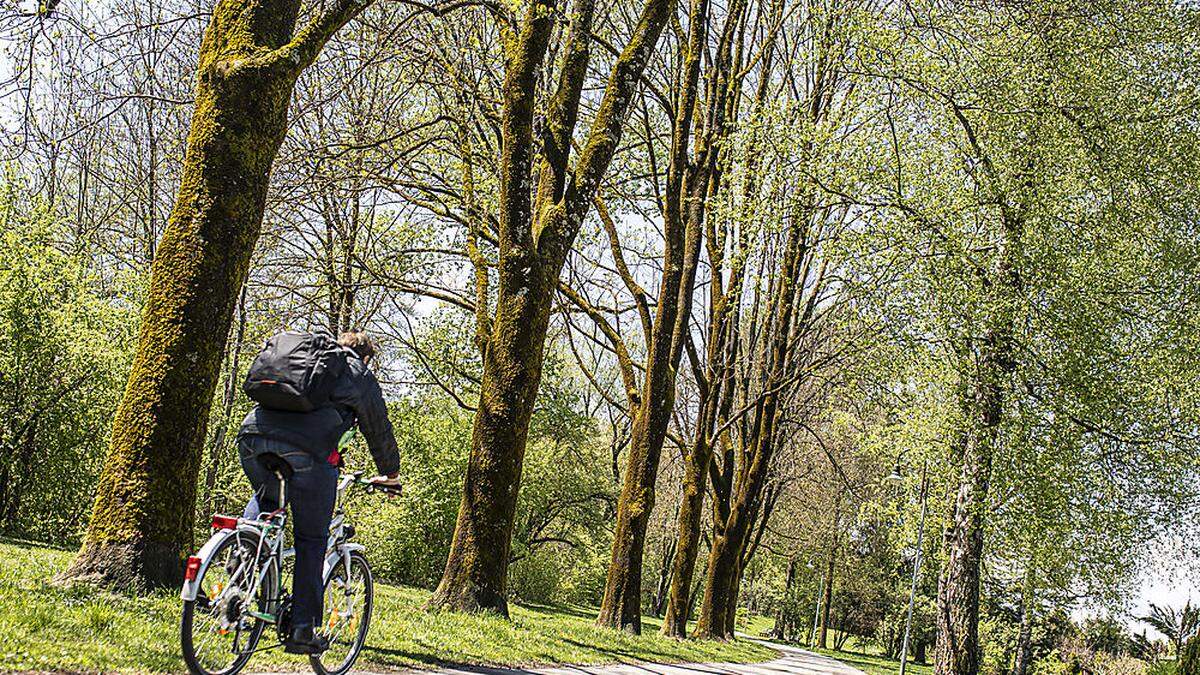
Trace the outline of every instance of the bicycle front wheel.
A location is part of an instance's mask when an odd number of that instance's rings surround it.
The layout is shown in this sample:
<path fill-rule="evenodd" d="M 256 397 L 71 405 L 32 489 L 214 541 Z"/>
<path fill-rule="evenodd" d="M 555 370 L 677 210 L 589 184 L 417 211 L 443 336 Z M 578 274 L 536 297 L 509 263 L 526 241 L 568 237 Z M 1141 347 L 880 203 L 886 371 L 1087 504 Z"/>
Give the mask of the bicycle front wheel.
<path fill-rule="evenodd" d="M 252 533 L 240 532 L 225 540 L 214 552 L 211 561 L 199 580 L 200 590 L 195 600 L 184 602 L 181 626 L 181 644 L 184 660 L 190 672 L 196 675 L 234 675 L 245 666 L 258 643 L 266 623 L 248 613 L 253 608 L 266 609 L 273 584 L 279 583 L 273 572 L 269 572 L 258 589 L 257 598 L 248 597 L 260 570 L 256 560 L 258 537 Z"/>
<path fill-rule="evenodd" d="M 324 615 L 320 633 L 329 640 L 329 649 L 322 654 L 310 656 L 310 664 L 317 675 L 341 675 L 349 671 L 359 656 L 368 632 L 373 604 L 373 578 L 365 556 L 360 551 L 353 551 L 333 568 L 325 582 L 324 599 Z"/>

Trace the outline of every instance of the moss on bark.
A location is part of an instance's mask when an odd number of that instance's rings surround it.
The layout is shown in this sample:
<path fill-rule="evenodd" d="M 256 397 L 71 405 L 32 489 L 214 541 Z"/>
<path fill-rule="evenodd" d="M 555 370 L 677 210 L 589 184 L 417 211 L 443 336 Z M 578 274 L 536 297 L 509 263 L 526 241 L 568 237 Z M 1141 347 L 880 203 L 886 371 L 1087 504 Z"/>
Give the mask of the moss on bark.
<path fill-rule="evenodd" d="M 444 574 L 427 607 L 435 610 L 490 611 L 506 615 L 507 567 L 529 423 L 540 380 L 546 329 L 559 274 L 617 146 L 637 83 L 665 23 L 673 0 L 648 0 L 629 44 L 618 59 L 571 180 L 563 180 L 576 109 L 587 60 L 586 45 L 575 43 L 567 51 L 567 64 L 547 127 L 552 145 L 535 208 L 529 190 L 533 175 L 533 116 L 539 70 L 544 62 L 553 19 L 553 7 L 542 0 L 531 2 L 516 34 L 510 34 L 503 91 L 498 294 L 495 320 L 484 353 L 484 371 L 460 510 Z M 590 0 L 580 0 L 575 16 L 588 21 Z"/>
<path fill-rule="evenodd" d="M 123 586 L 178 584 L 181 555 L 191 541 L 197 479 L 208 415 L 237 296 L 246 276 L 263 217 L 272 163 L 286 132 L 288 104 L 301 61 L 287 55 L 300 0 L 221 1 L 216 5 L 200 48 L 194 108 L 179 191 L 152 266 L 150 285 L 136 351 L 123 399 L 114 418 L 111 439 L 82 550 L 64 577 Z"/>

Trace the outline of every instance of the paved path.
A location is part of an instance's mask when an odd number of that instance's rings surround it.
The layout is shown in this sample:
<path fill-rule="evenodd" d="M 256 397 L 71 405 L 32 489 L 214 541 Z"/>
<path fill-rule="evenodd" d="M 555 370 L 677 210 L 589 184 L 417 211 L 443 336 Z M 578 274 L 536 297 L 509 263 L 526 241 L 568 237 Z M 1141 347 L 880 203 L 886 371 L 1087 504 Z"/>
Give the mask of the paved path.
<path fill-rule="evenodd" d="M 781 652 L 780 658 L 768 662 L 753 664 L 686 664 L 666 665 L 642 663 L 589 666 L 575 666 L 516 668 L 509 668 L 478 666 L 450 666 L 431 671 L 412 671 L 424 675 L 866 675 L 861 671 L 834 659 L 803 650 L 769 642 L 769 646 Z M 366 675 L 367 671 L 356 671 Z"/>

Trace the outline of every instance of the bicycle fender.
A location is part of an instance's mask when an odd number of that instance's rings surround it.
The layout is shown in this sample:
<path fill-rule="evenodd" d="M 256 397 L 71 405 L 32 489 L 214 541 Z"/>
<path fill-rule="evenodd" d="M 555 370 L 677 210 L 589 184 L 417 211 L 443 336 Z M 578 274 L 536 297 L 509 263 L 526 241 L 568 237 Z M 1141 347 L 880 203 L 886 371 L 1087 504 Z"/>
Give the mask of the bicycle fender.
<path fill-rule="evenodd" d="M 238 531 L 225 529 L 214 533 L 195 555 L 201 561 L 199 569 L 195 580 L 189 581 L 184 579 L 180 594 L 181 601 L 194 601 L 200 589 L 200 581 L 204 576 L 215 551 L 224 541 L 236 535 Z M 248 527 L 243 530 L 257 534 L 253 529 Z"/>
<path fill-rule="evenodd" d="M 334 567 L 340 562 L 344 554 L 348 554 L 352 551 L 365 551 L 365 546 L 358 543 L 348 543 L 328 550 L 323 566 L 322 579 L 327 580 Z"/>

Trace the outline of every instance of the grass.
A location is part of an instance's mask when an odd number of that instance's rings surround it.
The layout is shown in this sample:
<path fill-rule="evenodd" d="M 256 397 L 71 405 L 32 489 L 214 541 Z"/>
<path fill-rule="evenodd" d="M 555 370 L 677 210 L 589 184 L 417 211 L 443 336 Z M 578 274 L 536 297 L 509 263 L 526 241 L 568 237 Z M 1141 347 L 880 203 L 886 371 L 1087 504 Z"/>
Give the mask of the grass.
<path fill-rule="evenodd" d="M 824 649 L 814 649 L 815 652 L 831 657 L 865 672 L 869 675 L 894 675 L 898 673 L 900 665 L 898 660 L 892 660 L 880 655 L 874 655 L 857 652 L 839 651 Z M 919 675 L 932 675 L 933 671 L 931 665 L 914 663 L 910 661 L 906 667 L 906 674 Z"/>
<path fill-rule="evenodd" d="M 877 648 L 872 643 L 851 634 L 846 641 L 843 651 L 828 649 L 811 649 L 804 645 L 799 646 L 835 659 L 859 669 L 870 675 L 895 675 L 899 673 L 899 661 L 869 651 Z M 742 616 L 738 617 L 738 630 L 751 636 L 765 637 L 774 626 L 774 618 L 760 615 Z M 906 668 L 906 674 L 919 675 L 932 675 L 932 667 L 927 664 L 917 664 L 910 661 Z M 836 639 L 837 635 L 836 629 L 830 629 L 830 640 Z"/>
<path fill-rule="evenodd" d="M 594 610 L 578 608 L 513 606 L 511 621 L 487 615 L 429 614 L 420 609 L 429 594 L 423 590 L 378 584 L 371 634 L 357 667 L 383 670 L 453 663 L 502 666 L 639 662 L 757 662 L 777 657 L 772 649 L 741 639 L 727 643 L 674 640 L 658 636 L 659 621 L 646 618 L 642 637 L 593 626 Z M 178 633 L 180 602 L 172 591 L 130 596 L 77 585 L 66 587 L 50 583 L 52 577 L 69 563 L 73 552 L 9 541 L 0 541 L 0 670 L 69 671 L 179 672 L 182 668 Z M 308 671 L 307 660 L 275 651 L 255 655 L 250 670 Z"/>
<path fill-rule="evenodd" d="M 764 638 L 773 630 L 775 623 L 774 617 L 755 614 L 749 615 L 739 612 L 736 624 L 736 630 L 747 635 L 755 637 Z"/>

